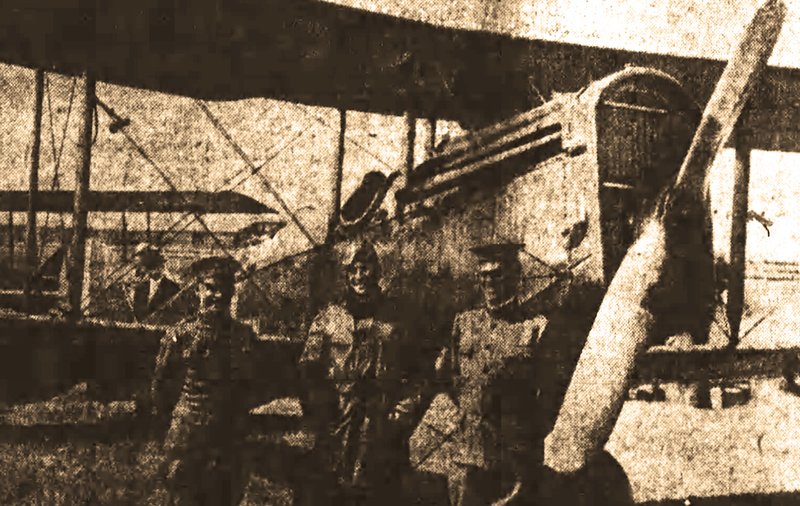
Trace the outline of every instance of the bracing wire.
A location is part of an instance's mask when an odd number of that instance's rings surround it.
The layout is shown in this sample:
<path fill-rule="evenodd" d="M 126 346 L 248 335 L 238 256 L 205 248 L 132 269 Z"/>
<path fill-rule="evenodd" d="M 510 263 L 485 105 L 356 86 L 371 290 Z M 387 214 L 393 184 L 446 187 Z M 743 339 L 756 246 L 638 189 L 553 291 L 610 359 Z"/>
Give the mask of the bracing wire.
<path fill-rule="evenodd" d="M 549 271 L 547 274 L 531 276 L 533 278 L 546 278 L 550 279 L 550 283 L 541 290 L 537 291 L 537 294 L 527 294 L 526 300 L 531 300 L 536 298 L 538 293 L 545 291 L 561 280 L 570 280 L 574 275 L 574 271 L 588 260 L 593 255 L 587 254 L 563 267 L 554 266 L 538 258 L 525 248 L 521 251 L 536 260 Z M 287 256 L 272 261 L 261 267 L 261 270 L 272 267 L 290 258 L 295 258 L 312 253 L 321 247 L 316 245 Z M 167 309 L 185 293 L 194 284 L 187 284 L 174 296 L 163 305 L 161 310 Z M 480 204 L 495 198 L 487 193 L 474 201 L 474 204 Z M 399 216 L 395 216 L 387 220 L 388 223 L 393 224 L 402 222 L 405 219 Z M 255 274 L 255 271 L 247 271 L 238 281 L 245 281 Z M 339 243 L 348 241 L 349 238 L 339 237 L 334 239 L 334 245 Z M 418 463 L 419 465 L 427 459 L 421 459 Z"/>
<path fill-rule="evenodd" d="M 260 166 L 256 166 L 203 102 L 196 101 L 197 105 L 206 115 L 211 122 L 215 126 L 248 166 L 235 175 L 234 179 L 245 172 L 249 172 L 243 180 L 234 184 L 233 188 L 237 187 L 250 177 L 258 174 L 263 183 L 274 191 L 274 187 L 259 172 L 265 166 L 266 162 Z M 121 130 L 126 139 L 146 162 L 154 168 L 170 187 L 176 189 L 169 177 L 146 152 L 142 146 L 123 128 Z M 179 225 L 186 217 L 192 217 L 207 231 L 209 235 L 228 256 L 232 256 L 219 239 L 207 226 L 200 216 L 196 213 L 189 212 L 185 214 L 167 229 L 165 236 Z M 354 140 L 348 138 L 347 141 L 363 151 L 390 169 L 395 169 L 391 165 Z M 302 135 L 300 131 L 296 136 L 286 143 L 271 156 L 270 161 Z M 302 112 L 327 128 L 333 129 L 321 119 L 300 108 Z M 318 246 L 312 241 L 313 246 L 302 251 L 293 256 L 303 255 L 312 252 Z M 279 202 L 283 202 L 285 211 L 292 217 L 293 215 L 281 196 L 277 195 Z M 121 278 L 119 278 L 105 286 L 106 290 Z M 267 301 L 266 294 L 259 288 L 260 295 Z M 179 295 L 177 295 L 164 306 L 168 307 Z M 254 272 L 249 272 L 242 280 L 248 279 Z M 305 230 L 301 223 L 297 220 L 300 230 Z M 132 267 L 128 265 L 123 267 L 129 272 Z M 400 217 L 392 217 L 390 221 L 400 220 Z M 279 259 L 267 266 L 278 263 L 284 259 Z M 185 226 L 180 230 L 185 230 L 191 222 Z M 123 269 L 118 269 L 113 275 Z M 181 289 L 181 293 L 186 291 Z"/>
<path fill-rule="evenodd" d="M 233 138 L 204 102 L 200 100 L 195 100 L 195 103 L 207 117 L 211 123 L 229 143 L 234 150 L 247 165 L 253 173 L 258 175 L 265 188 L 273 197 L 284 211 L 308 240 L 311 245 L 316 245 L 316 242 L 310 233 L 291 209 L 277 190 L 263 174 L 257 171 L 255 165 L 250 158 Z"/>
<path fill-rule="evenodd" d="M 213 114 L 204 103 L 200 103 L 199 106 L 213 124 L 233 147 L 239 155 L 246 163 L 247 167 L 239 171 L 232 180 L 249 170 L 250 172 L 245 179 L 231 186 L 235 189 L 252 175 L 259 175 L 262 179 L 263 183 L 271 188 L 273 187 L 259 172 L 272 159 L 296 140 L 302 135 L 302 131 L 297 133 L 294 137 L 258 167 L 254 167 L 248 156 L 244 152 L 242 148 L 236 143 L 218 119 Z M 369 155 L 388 168 L 393 169 L 391 165 L 383 160 L 378 156 L 357 142 L 348 138 L 349 142 Z M 124 270 L 122 275 L 106 285 L 103 290 L 107 289 L 112 285 L 120 280 L 129 273 L 132 268 L 130 264 L 111 274 L 112 276 Z M 165 237 L 180 224 L 185 218 L 193 216 L 191 212 L 184 214 L 181 218 L 170 226 L 165 232 Z M 302 107 L 298 107 L 299 110 L 325 127 L 332 130 L 322 119 L 312 115 Z M 174 233 L 177 233 L 186 229 L 191 222 L 186 225 Z M 113 114 L 104 107 L 103 110 L 108 114 Z M 287 206 L 286 210 L 292 215 Z M 311 239 L 307 233 L 307 239 Z M 303 230 L 302 225 L 299 229 Z M 296 223 L 300 223 L 298 219 Z"/>
<path fill-rule="evenodd" d="M 45 85 L 47 101 L 50 135 L 53 163 L 53 179 L 51 185 L 51 191 L 58 189 L 60 185 L 60 165 L 73 106 L 77 79 L 73 77 L 68 103 L 65 121 L 61 134 L 61 137 L 58 149 L 56 149 L 55 128 L 50 89 L 50 81 L 49 76 L 45 75 Z M 50 212 L 45 214 L 45 221 L 43 229 L 43 234 L 49 225 Z M 44 240 L 39 241 L 39 250 L 36 257 L 41 256 Z M 63 216 L 59 215 L 61 227 L 63 230 Z"/>
<path fill-rule="evenodd" d="M 141 145 L 140 145 L 123 126 L 120 130 L 126 139 L 140 156 L 152 167 L 157 171 L 160 176 L 170 187 L 174 191 L 178 190 L 168 175 L 147 153 Z M 218 247 L 228 256 L 233 257 L 229 250 L 209 227 L 198 213 L 187 213 L 169 228 L 172 229 L 188 216 L 193 215 L 194 219 L 203 227 Z M 265 166 L 267 162 L 273 159 L 285 148 L 299 138 L 302 132 L 299 132 L 295 137 L 285 144 L 265 162 L 259 166 L 254 166 L 250 167 L 250 173 L 244 180 L 239 182 L 236 186 L 240 184 L 251 175 L 259 174 L 261 169 Z M 102 291 L 106 290 L 115 283 L 121 279 L 121 277 L 105 286 Z M 266 294 L 264 294 L 262 289 L 258 288 L 260 295 L 266 299 Z M 130 272 L 131 266 L 125 266 L 126 273 Z M 112 276 L 123 269 L 118 269 Z M 189 226 L 189 222 L 183 229 Z M 242 174 L 244 170 L 237 173 Z"/>
<path fill-rule="evenodd" d="M 247 164 L 246 168 L 240 171 L 235 177 L 249 171 L 244 180 L 258 173 L 265 166 L 266 162 L 259 167 L 254 166 L 248 157 L 214 116 L 209 109 L 206 114 L 215 126 L 225 137 Z M 152 167 L 158 172 L 161 177 L 174 191 L 176 188 L 168 174 L 151 158 L 140 144 L 123 128 L 121 130 L 126 139 L 140 156 Z M 209 235 L 224 252 L 227 256 L 233 256 L 216 235 L 208 227 L 198 214 L 189 212 L 173 224 L 167 232 L 178 225 L 187 217 L 191 216 L 207 231 Z M 361 149 L 387 167 L 394 168 L 379 157 L 351 139 L 347 139 L 350 143 Z M 271 156 L 273 158 L 303 134 L 300 132 Z M 322 120 L 301 109 L 305 113 L 327 128 L 331 128 Z M 315 245 L 292 256 L 307 254 L 316 249 Z M 262 298 L 267 301 L 267 296 L 260 287 L 256 286 L 257 290 Z M 255 271 L 245 272 L 245 277 L 239 279 L 243 281 L 249 278 Z M 276 264 L 285 259 L 278 259 L 269 265 Z M 168 301 L 166 306 L 170 305 L 178 296 Z M 107 284 L 105 289 L 109 288 L 114 282 Z M 398 220 L 400 217 L 393 217 L 391 221 Z M 243 182 L 243 181 L 234 184 L 234 188 Z M 128 265 L 127 270 L 129 271 L 132 266 Z M 202 104 L 201 109 L 206 105 Z M 188 227 L 189 223 L 182 230 Z M 182 294 L 186 290 L 181 290 Z"/>
<path fill-rule="evenodd" d="M 191 220 L 184 222 L 187 218 L 193 218 L 193 212 L 186 212 L 166 229 L 163 235 L 165 244 L 167 243 L 179 233 L 185 230 L 193 222 Z M 227 190 L 233 190 L 237 188 L 254 174 L 249 168 L 243 168 L 235 174 L 229 181 L 227 185 L 223 185 L 214 191 L 224 191 L 228 185 Z M 100 289 L 101 293 L 107 290 L 112 286 L 120 281 L 132 271 L 133 267 L 133 263 L 128 263 L 116 269 L 107 277 L 114 278 Z M 269 155 L 257 168 L 257 172 L 261 170 L 265 167 L 298 139 L 301 137 L 303 132 L 298 132 L 297 134 Z"/>
<path fill-rule="evenodd" d="M 345 136 L 345 140 L 357 148 L 361 150 L 390 170 L 396 170 L 393 166 L 384 160 L 379 156 L 358 142 L 347 136 Z M 297 109 L 327 129 L 338 133 L 338 129 L 328 124 L 321 118 L 301 107 L 297 107 Z"/>
<path fill-rule="evenodd" d="M 184 231 L 192 224 L 193 212 L 186 212 L 179 218 L 172 223 L 163 233 L 162 244 L 168 244 L 179 233 Z M 102 292 L 105 291 L 128 275 L 133 269 L 133 264 L 129 262 L 108 275 L 114 278 L 99 290 Z M 263 168 L 270 161 L 276 157 L 286 148 L 294 142 L 303 133 L 298 133 L 297 135 L 269 157 L 259 168 Z M 234 190 L 248 179 L 250 175 L 246 175 L 244 178 L 233 184 L 227 190 Z M 225 185 L 213 191 L 226 191 Z M 233 178 L 239 177 L 244 171 L 240 171 Z M 191 219 L 186 221 L 187 217 Z"/>

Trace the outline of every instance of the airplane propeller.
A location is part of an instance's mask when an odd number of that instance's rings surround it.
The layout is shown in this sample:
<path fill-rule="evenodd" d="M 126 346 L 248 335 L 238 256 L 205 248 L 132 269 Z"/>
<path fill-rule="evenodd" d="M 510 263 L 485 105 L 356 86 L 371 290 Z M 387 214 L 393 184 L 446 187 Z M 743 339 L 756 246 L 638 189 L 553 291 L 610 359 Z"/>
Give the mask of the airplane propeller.
<path fill-rule="evenodd" d="M 767 0 L 756 12 L 725 69 L 705 109 L 703 116 L 673 187 L 667 191 L 663 205 L 656 208 L 644 223 L 640 234 L 628 251 L 608 288 L 577 364 L 553 429 L 545 440 L 544 459 L 546 466 L 560 473 L 573 473 L 585 468 L 589 462 L 600 454 L 612 431 L 620 412 L 631 374 L 637 361 L 654 331 L 656 316 L 648 304 L 652 291 L 675 258 L 675 250 L 688 247 L 684 242 L 695 235 L 675 233 L 684 218 L 705 203 L 708 173 L 718 151 L 730 135 L 755 84 L 762 75 L 780 32 L 786 11 L 784 3 L 779 0 Z"/>

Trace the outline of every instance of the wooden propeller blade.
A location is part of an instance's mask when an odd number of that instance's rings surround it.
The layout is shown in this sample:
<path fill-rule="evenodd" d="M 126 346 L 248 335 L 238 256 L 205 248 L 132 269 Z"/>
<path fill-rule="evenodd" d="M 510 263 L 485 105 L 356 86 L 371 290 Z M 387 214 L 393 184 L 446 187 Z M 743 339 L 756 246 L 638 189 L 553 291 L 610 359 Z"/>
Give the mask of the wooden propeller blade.
<path fill-rule="evenodd" d="M 753 88 L 766 70 L 767 62 L 778 39 L 787 9 L 781 0 L 767 0 L 757 11 L 743 34 L 736 50 L 729 61 L 708 102 L 692 143 L 679 172 L 676 183 L 677 188 L 698 188 L 707 176 L 708 168 L 719 150 L 720 145 L 729 139 L 743 108 L 750 96 Z"/>
<path fill-rule="evenodd" d="M 657 209 L 646 221 L 640 235 L 628 251 L 611 283 L 600 307 L 568 388 L 553 430 L 545 440 L 545 465 L 559 472 L 568 473 L 582 469 L 591 458 L 600 452 L 610 436 L 620 412 L 631 373 L 654 328 L 654 315 L 647 305 L 648 296 L 673 258 L 673 252 L 685 234 L 668 234 L 668 225 L 675 223 L 675 216 L 683 212 L 686 204 L 703 204 L 708 171 L 720 147 L 732 131 L 755 83 L 762 75 L 781 29 L 786 9 L 781 0 L 767 0 L 756 12 L 714 91 L 671 192 L 667 196 L 671 199 L 678 195 L 690 197 L 672 201 L 681 205 L 668 205 L 660 214 Z"/>

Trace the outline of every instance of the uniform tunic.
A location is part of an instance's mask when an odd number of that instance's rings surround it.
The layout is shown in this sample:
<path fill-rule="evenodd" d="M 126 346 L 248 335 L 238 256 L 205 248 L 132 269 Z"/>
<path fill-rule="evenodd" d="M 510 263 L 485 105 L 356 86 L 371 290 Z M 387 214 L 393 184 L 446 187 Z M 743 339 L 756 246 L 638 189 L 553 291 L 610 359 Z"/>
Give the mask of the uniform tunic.
<path fill-rule="evenodd" d="M 179 324 L 164 336 L 158 356 L 152 389 L 153 399 L 157 412 L 172 414 L 164 444 L 167 466 L 167 482 L 172 504 L 237 504 L 243 492 L 245 483 L 239 458 L 249 407 L 244 398 L 249 386 L 246 382 L 252 378 L 251 361 L 248 354 L 252 349 L 255 337 L 251 328 L 232 319 L 215 327 L 197 320 Z"/>
<path fill-rule="evenodd" d="M 492 313 L 482 308 L 461 313 L 455 319 L 453 329 L 453 343 L 448 351 L 454 372 L 454 388 L 461 414 L 461 429 L 454 438 L 455 453 L 453 459 L 458 466 L 494 473 L 489 481 L 498 482 L 498 472 L 507 480 L 513 480 L 515 475 L 541 462 L 541 446 L 543 439 L 537 417 L 537 403 L 539 392 L 534 378 L 533 363 L 535 346 L 548 320 L 542 316 L 526 317 L 522 309 L 514 303 L 498 312 Z M 462 476 L 457 487 L 463 488 L 472 487 L 469 476 Z M 479 492 L 461 490 L 462 495 L 487 495 Z M 467 499 L 455 501 L 462 504 L 474 503 Z"/>
<path fill-rule="evenodd" d="M 341 305 L 331 305 L 320 312 L 310 326 L 308 338 L 300 362 L 306 370 L 316 366 L 320 373 L 316 384 L 309 386 L 309 408 L 316 420 L 318 433 L 317 450 L 327 464 L 339 489 L 366 492 L 374 497 L 375 487 L 385 480 L 398 460 L 397 435 L 389 420 L 390 411 L 405 393 L 399 331 L 385 311 L 364 311 Z"/>

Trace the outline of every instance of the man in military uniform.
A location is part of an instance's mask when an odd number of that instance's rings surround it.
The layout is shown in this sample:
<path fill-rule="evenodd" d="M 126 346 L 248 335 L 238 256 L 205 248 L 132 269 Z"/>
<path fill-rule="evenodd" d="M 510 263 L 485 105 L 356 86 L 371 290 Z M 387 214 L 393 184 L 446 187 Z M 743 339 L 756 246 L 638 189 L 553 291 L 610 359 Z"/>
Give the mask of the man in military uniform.
<path fill-rule="evenodd" d="M 453 462 L 455 470 L 448 476 L 451 505 L 456 506 L 484 506 L 492 504 L 504 504 L 512 499 L 523 504 L 533 497 L 528 477 L 541 461 L 544 435 L 537 419 L 536 403 L 539 393 L 535 383 L 532 365 L 537 342 L 547 323 L 546 317 L 527 314 L 518 296 L 521 267 L 518 257 L 521 244 L 500 243 L 476 247 L 471 250 L 478 258 L 480 279 L 484 300 L 483 307 L 457 314 L 453 326 L 451 345 L 442 350 L 436 362 L 437 374 L 452 378 L 452 394 L 459 408 L 457 430 L 453 435 Z"/>
<path fill-rule="evenodd" d="M 413 404 L 409 385 L 404 375 L 406 351 L 393 313 L 394 307 L 386 298 L 379 287 L 380 263 L 372 244 L 362 243 L 354 247 L 344 265 L 346 272 L 346 292 L 343 303 L 330 305 L 317 315 L 310 327 L 306 344 L 300 360 L 301 371 L 306 383 L 303 409 L 316 434 L 315 461 L 317 469 L 309 473 L 315 482 L 304 488 L 318 497 L 303 496 L 298 502 L 309 504 L 376 504 L 390 502 L 402 504 L 400 480 L 403 466 L 407 466 L 408 459 L 403 443 L 403 427 L 409 415 L 409 407 Z"/>
<path fill-rule="evenodd" d="M 189 270 L 197 285 L 199 311 L 196 317 L 184 321 L 168 331 L 162 340 L 152 384 L 153 403 L 157 414 L 171 414 L 171 419 L 164 443 L 165 458 L 165 479 L 169 495 L 169 505 L 234 505 L 241 500 L 247 480 L 241 456 L 246 422 L 250 405 L 248 401 L 249 383 L 253 376 L 251 351 L 256 337 L 251 328 L 232 319 L 230 309 L 238 263 L 226 257 L 207 257 L 193 263 Z"/>

